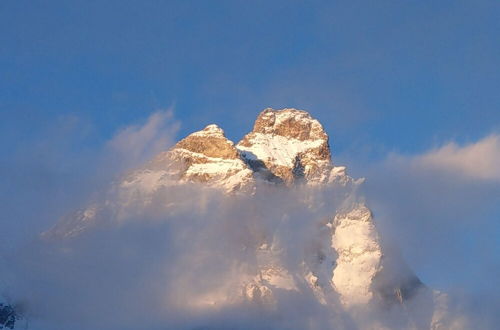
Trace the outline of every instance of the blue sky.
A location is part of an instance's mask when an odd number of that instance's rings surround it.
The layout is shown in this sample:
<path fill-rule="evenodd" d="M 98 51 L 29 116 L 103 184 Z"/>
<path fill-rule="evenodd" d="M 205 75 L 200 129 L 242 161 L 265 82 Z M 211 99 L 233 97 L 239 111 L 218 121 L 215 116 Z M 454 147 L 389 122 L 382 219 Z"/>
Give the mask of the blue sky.
<path fill-rule="evenodd" d="M 386 149 L 412 153 L 449 139 L 467 140 L 480 138 L 500 128 L 499 64 L 499 7 L 496 1 L 317 1 L 311 2 L 277 1 L 3 1 L 0 5 L 0 33 L 2 44 L 0 51 L 0 98 L 2 151 L 12 151 L 20 141 L 28 141 L 63 116 L 75 116 L 92 125 L 93 130 L 82 142 L 92 144 L 109 138 L 118 128 L 143 118 L 156 109 L 175 106 L 176 117 L 183 122 L 181 136 L 212 121 L 223 126 L 231 138 L 237 139 L 248 131 L 257 112 L 266 107 L 292 107 L 308 109 L 325 124 L 340 152 L 362 146 L 373 151 L 373 156 Z"/>
<path fill-rule="evenodd" d="M 459 144 L 474 143 L 500 131 L 500 42 L 500 6 L 498 1 L 242 1 L 43 1 L 5 0 L 0 3 L 0 165 L 5 169 L 3 196 L 8 196 L 15 185 L 35 209 L 69 200 L 65 188 L 86 185 L 80 180 L 90 161 L 83 156 L 92 154 L 114 136 L 119 129 L 143 121 L 156 110 L 172 108 L 180 125 L 179 138 L 214 121 L 224 128 L 229 138 L 237 140 L 249 131 L 258 112 L 267 107 L 294 107 L 308 110 L 321 121 L 332 138 L 334 154 L 349 164 L 356 175 L 381 173 L 367 167 L 367 163 L 384 161 L 392 152 L 402 156 L 404 165 L 418 162 L 417 156 L 452 141 Z M 471 228 L 469 222 L 461 222 L 450 247 L 475 246 L 484 236 L 491 255 L 484 267 L 457 275 L 461 260 L 447 258 L 451 250 L 425 265 L 426 253 L 418 259 L 418 250 L 407 251 L 424 274 L 424 279 L 442 285 L 450 274 L 456 277 L 453 284 L 460 286 L 492 269 L 487 278 L 493 280 L 498 272 L 498 242 L 491 234 L 500 232 L 497 224 L 498 178 L 493 174 L 493 182 L 484 187 L 475 181 L 451 185 L 447 180 L 440 189 L 472 189 L 471 195 L 458 195 L 451 205 L 461 200 L 472 200 L 460 215 L 449 211 L 443 213 L 453 219 L 467 216 L 480 208 L 481 224 L 490 234 Z M 6 205 L 9 218 L 23 217 L 27 211 L 20 206 Z M 413 198 L 423 192 L 407 184 L 402 187 Z M 451 263 L 443 272 L 435 271 L 446 260 Z M 37 170 L 37 181 L 24 181 Z M 45 218 L 59 213 L 46 211 Z M 15 166 L 18 172 L 7 172 Z M 471 255 L 482 250 L 478 246 Z M 383 175 L 391 172 L 386 166 Z"/>

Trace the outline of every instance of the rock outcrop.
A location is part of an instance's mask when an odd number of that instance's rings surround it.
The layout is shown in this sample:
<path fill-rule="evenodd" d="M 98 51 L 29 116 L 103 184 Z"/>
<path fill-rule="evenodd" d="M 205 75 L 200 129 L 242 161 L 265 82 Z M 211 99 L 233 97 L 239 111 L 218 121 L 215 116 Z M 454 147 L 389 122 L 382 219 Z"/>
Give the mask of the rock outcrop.
<path fill-rule="evenodd" d="M 319 122 L 304 111 L 293 109 L 276 110 L 268 108 L 259 114 L 252 131 L 248 134 L 237 144 L 237 148 L 241 151 L 244 158 L 254 171 L 266 178 L 271 178 L 278 182 L 282 181 L 287 184 L 302 182 L 311 183 L 326 183 L 338 179 L 347 180 L 344 167 L 334 167 L 331 163 L 331 156 L 328 136 Z"/>
<path fill-rule="evenodd" d="M 180 141 L 169 150 L 158 155 L 142 169 L 132 172 L 122 183 L 122 187 L 138 189 L 145 192 L 153 192 L 161 186 L 191 182 L 200 183 L 210 186 L 221 187 L 230 192 L 247 188 L 253 182 L 252 171 L 240 157 L 240 154 L 233 142 L 226 138 L 222 129 L 216 125 L 212 124 L 197 132 L 191 134 Z"/>

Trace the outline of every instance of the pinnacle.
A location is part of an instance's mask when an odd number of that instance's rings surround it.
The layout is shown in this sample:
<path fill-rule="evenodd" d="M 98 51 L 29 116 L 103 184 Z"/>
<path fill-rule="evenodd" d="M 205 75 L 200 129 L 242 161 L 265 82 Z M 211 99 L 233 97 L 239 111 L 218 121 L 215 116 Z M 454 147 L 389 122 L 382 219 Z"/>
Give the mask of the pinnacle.
<path fill-rule="evenodd" d="M 217 124 L 209 124 L 211 125 L 207 125 L 203 130 L 204 131 L 211 132 L 224 133 L 223 129 L 218 126 Z"/>
<path fill-rule="evenodd" d="M 327 140 L 328 137 L 321 124 L 306 111 L 292 108 L 286 108 L 278 110 L 267 108 L 258 115 L 254 125 L 253 133 L 258 133 L 278 135 L 299 140 L 316 140 L 318 139 Z"/>
<path fill-rule="evenodd" d="M 258 115 L 260 116 L 266 113 L 291 113 L 289 114 L 297 113 L 301 113 L 306 114 L 310 116 L 310 115 L 307 111 L 294 108 L 286 108 L 278 109 L 270 108 L 266 108 Z"/>
<path fill-rule="evenodd" d="M 222 128 L 215 124 L 211 124 L 206 126 L 203 130 L 192 133 L 191 136 L 204 136 L 221 137 L 225 138 L 225 134 Z"/>
<path fill-rule="evenodd" d="M 208 157 L 215 157 L 227 159 L 234 159 L 238 157 L 238 153 L 233 142 L 229 140 L 225 137 L 224 132 L 220 127 L 215 124 L 212 124 L 205 127 L 203 130 L 192 133 L 176 144 L 175 148 L 182 148 L 194 152 L 202 154 Z"/>

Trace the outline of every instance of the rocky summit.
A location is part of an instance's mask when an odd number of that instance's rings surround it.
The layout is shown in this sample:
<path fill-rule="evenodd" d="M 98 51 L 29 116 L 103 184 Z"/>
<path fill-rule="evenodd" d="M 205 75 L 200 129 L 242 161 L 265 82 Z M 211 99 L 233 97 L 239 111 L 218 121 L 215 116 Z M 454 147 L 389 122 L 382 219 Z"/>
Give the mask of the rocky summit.
<path fill-rule="evenodd" d="M 213 123 L 200 131 L 191 134 L 177 143 L 173 148 L 159 155 L 143 169 L 135 172 L 129 177 L 128 182 L 142 183 L 145 178 L 154 175 L 162 178 L 153 189 L 165 184 L 183 182 L 197 182 L 224 188 L 231 193 L 255 185 L 256 181 L 288 185 L 302 183 L 310 184 L 338 182 L 345 184 L 351 179 L 345 174 L 345 168 L 332 166 L 329 139 L 321 124 L 304 111 L 293 109 L 280 110 L 266 109 L 258 115 L 252 131 L 236 144 L 226 138 L 222 129 Z"/>
<path fill-rule="evenodd" d="M 272 177 L 287 184 L 303 181 L 307 183 L 326 183 L 341 177 L 346 178 L 343 172 L 343 168 L 334 168 L 331 162 L 331 156 L 328 136 L 319 122 L 304 111 L 293 109 L 285 109 L 281 110 L 265 109 L 258 117 L 251 132 L 244 137 L 237 145 L 243 157 L 255 172 L 264 173 L 264 177 Z"/>
<path fill-rule="evenodd" d="M 152 171 L 163 171 L 167 170 L 169 181 L 180 182 L 196 182 L 215 186 L 224 187 L 229 191 L 233 191 L 241 189 L 252 181 L 252 172 L 245 162 L 241 159 L 240 154 L 233 142 L 226 138 L 223 130 L 216 125 L 212 124 L 207 126 L 202 130 L 191 134 L 180 141 L 170 150 L 157 156 L 146 168 L 143 172 L 138 172 L 133 175 L 139 176 L 139 182 L 141 175 L 149 173 Z"/>

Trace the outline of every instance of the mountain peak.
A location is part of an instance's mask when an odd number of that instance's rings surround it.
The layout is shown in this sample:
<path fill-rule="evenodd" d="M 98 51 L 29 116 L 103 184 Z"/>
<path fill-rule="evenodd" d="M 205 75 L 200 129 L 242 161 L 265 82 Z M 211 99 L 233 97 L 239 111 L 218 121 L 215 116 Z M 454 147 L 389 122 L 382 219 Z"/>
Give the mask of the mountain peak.
<path fill-rule="evenodd" d="M 319 140 L 317 139 L 327 140 L 328 137 L 319 121 L 313 118 L 308 112 L 292 108 L 285 108 L 280 110 L 276 110 L 271 108 L 266 108 L 257 116 L 252 133 L 272 134 L 295 139 L 302 141 L 305 140 Z"/>
<path fill-rule="evenodd" d="M 224 132 L 220 127 L 214 124 L 212 124 L 205 127 L 203 130 L 192 133 L 177 143 L 174 147 L 175 150 L 181 148 L 193 152 L 201 154 L 207 157 L 229 159 L 235 159 L 239 157 L 238 153 L 234 145 L 234 143 L 225 137 Z"/>
<path fill-rule="evenodd" d="M 303 179 L 307 182 L 316 183 L 329 181 L 332 167 L 330 159 L 331 157 L 328 137 L 321 124 L 306 111 L 289 108 L 278 110 L 267 108 L 258 115 L 252 131 L 248 134 L 237 144 L 237 148 L 242 152 L 243 156 L 255 171 L 272 174 L 289 184 Z"/>
<path fill-rule="evenodd" d="M 207 125 L 203 130 L 192 133 L 191 135 L 202 136 L 207 136 L 224 137 L 225 139 L 225 134 L 222 128 L 215 124 L 209 124 L 211 125 Z"/>

